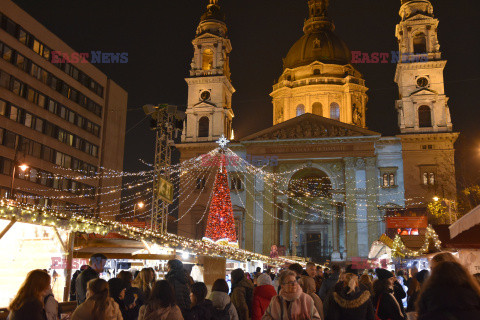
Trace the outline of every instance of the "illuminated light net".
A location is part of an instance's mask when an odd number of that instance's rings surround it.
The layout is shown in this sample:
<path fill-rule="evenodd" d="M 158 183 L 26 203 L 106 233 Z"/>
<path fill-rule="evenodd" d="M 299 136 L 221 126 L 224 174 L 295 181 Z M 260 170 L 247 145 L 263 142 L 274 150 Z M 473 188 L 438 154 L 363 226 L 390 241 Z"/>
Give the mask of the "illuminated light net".
<path fill-rule="evenodd" d="M 220 154 L 221 159 L 219 169 L 216 175 L 213 190 L 207 222 L 204 240 L 215 242 L 220 244 L 236 246 L 238 247 L 238 241 L 235 228 L 235 224 L 232 204 L 230 196 L 229 182 L 225 165 L 225 154 Z"/>

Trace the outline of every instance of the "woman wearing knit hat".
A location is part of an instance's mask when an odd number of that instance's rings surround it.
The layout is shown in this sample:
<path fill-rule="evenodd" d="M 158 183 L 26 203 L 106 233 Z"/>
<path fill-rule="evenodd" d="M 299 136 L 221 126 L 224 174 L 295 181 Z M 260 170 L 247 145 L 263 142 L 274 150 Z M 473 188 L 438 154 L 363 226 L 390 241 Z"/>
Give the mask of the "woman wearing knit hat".
<path fill-rule="evenodd" d="M 376 318 L 384 320 L 404 320 L 405 318 L 402 312 L 399 304 L 393 294 L 393 289 L 395 278 L 393 273 L 385 269 L 379 268 L 375 270 L 378 279 L 374 283 L 374 293 L 375 295 L 373 300 L 376 311 Z"/>
<path fill-rule="evenodd" d="M 252 320 L 260 320 L 264 314 L 272 298 L 277 295 L 270 276 L 268 274 L 264 273 L 257 278 L 257 285 L 254 289 L 253 293 L 252 316 Z"/>

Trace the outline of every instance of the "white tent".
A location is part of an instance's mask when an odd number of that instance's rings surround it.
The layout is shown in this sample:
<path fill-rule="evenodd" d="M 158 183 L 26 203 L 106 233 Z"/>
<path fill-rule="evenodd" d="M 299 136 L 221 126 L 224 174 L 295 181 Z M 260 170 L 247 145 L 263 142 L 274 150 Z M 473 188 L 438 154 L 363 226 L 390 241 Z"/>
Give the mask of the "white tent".
<path fill-rule="evenodd" d="M 468 213 L 458 220 L 453 224 L 449 227 L 450 234 L 450 238 L 452 239 L 461 233 L 477 225 L 480 225 L 480 205 L 473 209 Z"/>

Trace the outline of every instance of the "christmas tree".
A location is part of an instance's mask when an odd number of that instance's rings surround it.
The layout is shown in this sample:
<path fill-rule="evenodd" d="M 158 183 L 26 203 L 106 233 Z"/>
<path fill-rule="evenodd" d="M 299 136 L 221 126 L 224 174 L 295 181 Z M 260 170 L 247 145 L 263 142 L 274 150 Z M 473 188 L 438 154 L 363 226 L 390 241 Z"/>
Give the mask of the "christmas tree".
<path fill-rule="evenodd" d="M 230 190 L 228 184 L 228 179 L 226 169 L 224 164 L 225 162 L 223 153 L 221 156 L 219 169 L 216 175 L 214 185 L 211 203 L 210 205 L 205 235 L 204 239 L 216 242 L 227 243 L 231 245 L 238 245 L 232 206 L 230 195 Z"/>

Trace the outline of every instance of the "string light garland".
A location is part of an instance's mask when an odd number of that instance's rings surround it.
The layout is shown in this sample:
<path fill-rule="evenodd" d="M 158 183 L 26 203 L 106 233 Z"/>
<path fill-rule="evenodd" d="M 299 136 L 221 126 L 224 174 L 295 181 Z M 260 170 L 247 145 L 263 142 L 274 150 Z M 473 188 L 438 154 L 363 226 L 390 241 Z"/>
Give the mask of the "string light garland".
<path fill-rule="evenodd" d="M 0 200 L 0 219 L 13 220 L 21 222 L 45 226 L 55 227 L 72 232 L 92 233 L 102 235 L 113 233 L 132 239 L 154 243 L 164 247 L 184 251 L 186 250 L 194 254 L 201 255 L 216 256 L 238 261 L 260 261 L 266 264 L 274 266 L 281 266 L 298 262 L 291 259 L 281 257 L 277 258 L 271 258 L 267 256 L 226 245 L 222 245 L 202 240 L 195 240 L 168 233 L 164 234 L 159 233 L 150 229 L 143 229 L 119 222 L 111 221 L 104 221 L 100 219 L 88 218 L 76 215 L 68 215 L 55 211 L 48 211 Z"/>
<path fill-rule="evenodd" d="M 441 251 L 441 242 L 438 237 L 436 233 L 430 225 L 428 225 L 426 231 L 425 236 L 425 240 L 422 246 L 419 250 L 412 250 L 406 247 L 399 235 L 396 236 L 393 242 L 392 256 L 397 257 L 417 257 L 427 253 L 430 245 L 430 241 L 432 240 L 434 245 L 437 250 Z"/>

